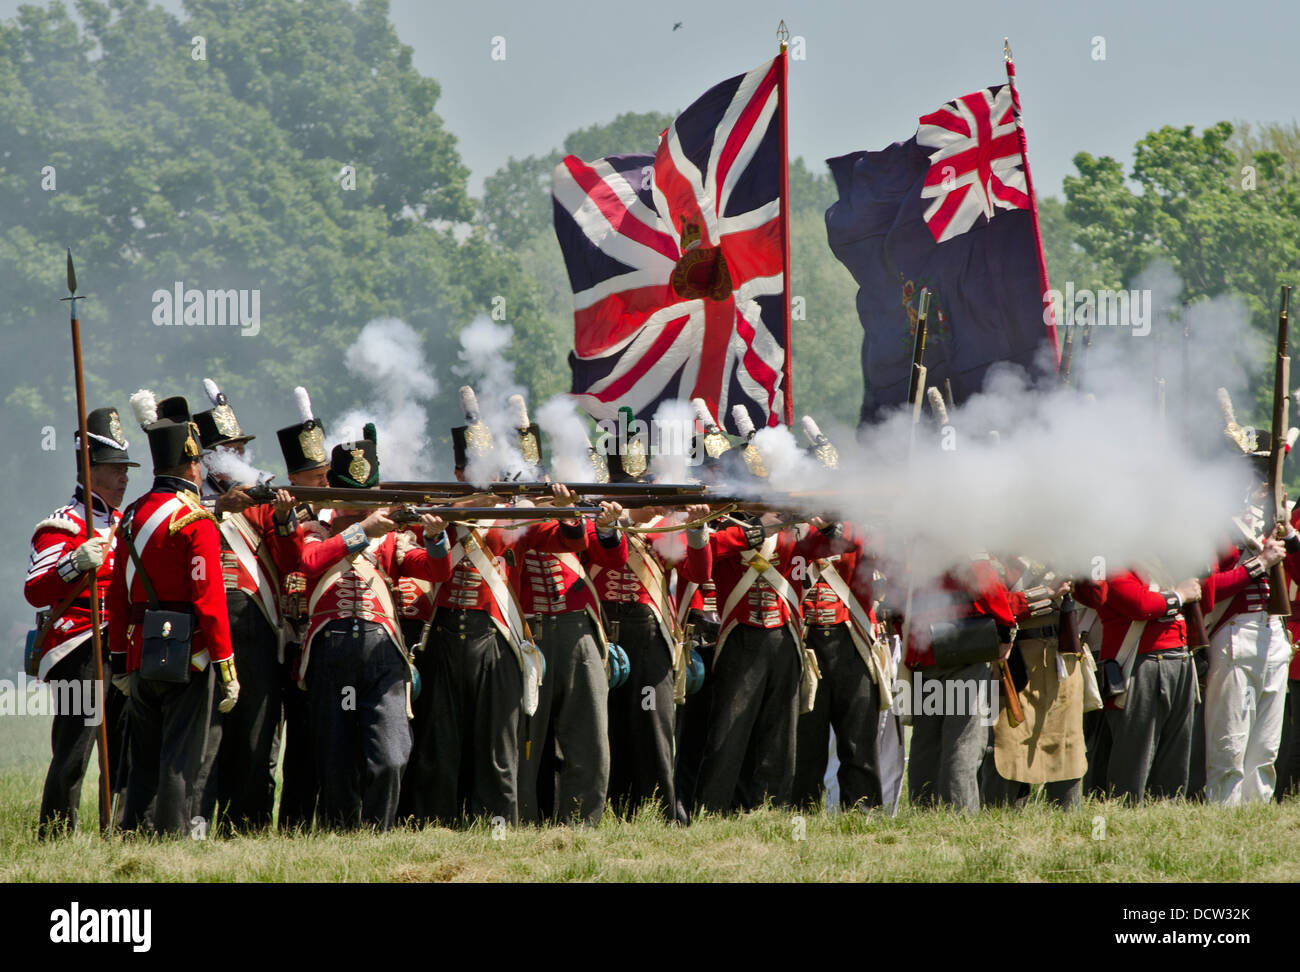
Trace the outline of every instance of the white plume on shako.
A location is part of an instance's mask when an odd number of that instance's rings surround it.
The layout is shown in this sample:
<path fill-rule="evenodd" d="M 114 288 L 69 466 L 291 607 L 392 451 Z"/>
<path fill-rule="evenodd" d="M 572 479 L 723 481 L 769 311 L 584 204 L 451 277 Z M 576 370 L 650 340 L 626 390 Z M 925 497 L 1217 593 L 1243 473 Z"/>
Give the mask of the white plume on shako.
<path fill-rule="evenodd" d="M 373 422 L 377 428 L 381 476 L 386 479 L 425 480 L 433 478 L 434 464 L 428 427 L 427 404 L 438 392 L 438 384 L 426 363 L 421 337 L 409 324 L 397 318 L 378 318 L 368 322 L 347 350 L 345 362 L 348 371 L 370 387 L 366 407 L 349 410 L 332 425 L 329 449 L 341 442 L 359 439 L 365 423 Z"/>

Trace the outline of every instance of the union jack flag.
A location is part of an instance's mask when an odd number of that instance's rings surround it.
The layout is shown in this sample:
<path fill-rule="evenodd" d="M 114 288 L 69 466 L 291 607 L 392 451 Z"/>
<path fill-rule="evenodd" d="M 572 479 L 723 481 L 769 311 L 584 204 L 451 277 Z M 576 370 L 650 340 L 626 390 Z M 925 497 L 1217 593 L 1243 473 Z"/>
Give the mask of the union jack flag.
<path fill-rule="evenodd" d="M 744 403 L 758 426 L 779 424 L 787 361 L 787 323 L 780 191 L 783 160 L 778 121 L 778 102 L 784 54 L 757 69 L 718 84 L 685 110 L 661 137 L 657 154 L 612 156 L 588 163 L 569 155 L 556 168 L 553 179 L 554 222 L 575 299 L 575 346 L 570 358 L 573 392 L 593 417 L 613 419 L 623 405 L 648 421 L 662 400 L 703 398 L 719 420 L 731 425 L 733 405 Z"/>
<path fill-rule="evenodd" d="M 964 95 L 920 119 L 916 140 L 919 147 L 933 150 L 921 197 L 934 200 L 923 215 L 936 242 L 942 242 L 971 229 L 981 217 L 992 219 L 995 209 L 1030 209 L 1030 203 L 1010 85 L 1006 84 Z"/>

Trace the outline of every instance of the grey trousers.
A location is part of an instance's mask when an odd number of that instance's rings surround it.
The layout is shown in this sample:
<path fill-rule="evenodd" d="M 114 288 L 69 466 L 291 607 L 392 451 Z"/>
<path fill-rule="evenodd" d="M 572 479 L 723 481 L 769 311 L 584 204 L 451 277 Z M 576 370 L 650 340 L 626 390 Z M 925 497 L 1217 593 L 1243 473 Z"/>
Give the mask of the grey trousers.
<path fill-rule="evenodd" d="M 584 612 L 568 612 L 560 614 L 536 616 L 530 620 L 531 633 L 545 659 L 546 669 L 539 695 L 539 705 L 533 717 L 520 716 L 519 816 L 522 823 L 538 823 L 546 817 L 596 826 L 603 815 L 610 770 L 607 702 L 608 680 L 594 624 Z"/>
<path fill-rule="evenodd" d="M 855 647 L 847 622 L 831 627 L 811 626 L 806 641 L 815 652 L 822 675 L 817 688 L 813 710 L 798 717 L 793 803 L 801 807 L 820 806 L 823 799 L 830 731 L 834 729 L 840 766 L 837 774 L 841 806 L 867 808 L 882 806 L 882 790 L 878 753 L 879 707 L 880 691 Z"/>
<path fill-rule="evenodd" d="M 416 743 L 418 758 L 409 773 L 413 771 L 412 809 L 418 818 L 437 820 L 448 825 L 467 817 L 501 817 L 510 826 L 519 823 L 517 784 L 519 761 L 518 726 L 521 709 L 522 678 L 517 658 L 486 612 L 438 609 L 425 651 L 433 670 L 423 692 L 429 693 L 430 707 Z"/>
<path fill-rule="evenodd" d="M 131 698 L 128 705 L 130 765 L 122 825 L 124 830 L 151 829 L 163 834 L 182 835 L 190 833 L 192 817 L 197 816 L 199 776 L 205 754 L 217 679 L 213 665 L 200 672 L 192 672 L 189 683 L 181 684 L 147 680 L 134 673 L 131 679 Z"/>
<path fill-rule="evenodd" d="M 1174 797 L 1187 792 L 1191 751 L 1196 674 L 1192 661 L 1184 650 L 1181 655 L 1165 652 L 1141 654 L 1135 662 L 1124 708 L 1106 712 L 1112 743 L 1108 771 L 1109 783 L 1115 795 L 1128 801 L 1141 802 L 1145 795 L 1156 797 Z"/>
<path fill-rule="evenodd" d="M 350 829 L 365 825 L 387 830 L 394 824 L 402 774 L 411 751 L 411 733 L 406 713 L 406 663 L 387 632 L 377 623 L 337 620 L 331 622 L 313 638 L 307 676 L 311 726 L 320 788 L 318 811 L 319 825 L 336 829 Z"/>
<path fill-rule="evenodd" d="M 801 661 L 792 635 L 785 626 L 768 629 L 736 625 L 715 657 L 712 675 L 712 704 L 699 780 L 698 803 L 716 814 L 753 809 L 769 798 L 780 808 L 790 805 L 795 759 Z"/>
<path fill-rule="evenodd" d="M 676 799 L 674 782 L 675 680 L 671 652 L 648 605 L 605 602 L 606 617 L 619 623 L 618 641 L 628 655 L 630 666 L 629 678 L 621 687 L 609 691 L 610 777 L 608 798 L 617 812 L 627 817 L 645 801 L 653 801 L 667 820 L 676 818 Z"/>
<path fill-rule="evenodd" d="M 39 833 L 43 836 L 65 828 L 73 831 L 77 825 L 83 780 L 94 753 L 98 731 L 97 724 L 86 725 L 91 712 L 82 710 L 87 698 L 85 687 L 91 684 L 93 701 L 94 662 L 92 654 L 92 642 L 88 639 L 51 667 L 46 678 L 55 699 L 77 700 L 76 711 L 56 712 L 51 727 L 51 763 L 44 782 L 39 819 Z M 118 789 L 122 774 L 120 765 L 122 736 L 125 724 L 127 699 L 111 682 L 108 662 L 104 661 L 105 710 L 98 714 L 106 723 L 111 791 Z"/>
<path fill-rule="evenodd" d="M 913 724 L 908 767 L 909 804 L 924 806 L 944 803 L 966 812 L 975 812 L 980 808 L 979 772 L 987 744 L 988 728 L 975 705 L 970 704 L 973 693 L 978 694 L 978 686 L 989 681 L 989 663 L 983 662 L 944 670 L 931 665 L 913 672 L 914 682 L 920 680 L 919 697 L 926 699 L 925 683 L 938 680 L 943 686 L 941 709 L 947 709 L 949 700 L 953 700 L 952 710 L 926 714 L 926 706 L 913 706 Z"/>

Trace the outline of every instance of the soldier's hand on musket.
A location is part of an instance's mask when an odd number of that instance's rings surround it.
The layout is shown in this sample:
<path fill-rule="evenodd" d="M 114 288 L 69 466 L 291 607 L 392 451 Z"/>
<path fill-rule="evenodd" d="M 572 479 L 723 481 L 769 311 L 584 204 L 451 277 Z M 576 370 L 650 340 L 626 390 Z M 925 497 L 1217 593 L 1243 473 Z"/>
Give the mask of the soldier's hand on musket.
<path fill-rule="evenodd" d="M 554 507 L 565 507 L 574 505 L 575 496 L 568 488 L 567 486 L 561 483 L 551 483 L 550 490 L 552 497 L 551 505 Z"/>
<path fill-rule="evenodd" d="M 1264 542 L 1259 558 L 1266 568 L 1270 568 L 1282 562 L 1286 554 L 1284 541 L 1275 537 L 1269 537 Z"/>
<path fill-rule="evenodd" d="M 1202 594 L 1199 580 L 1195 578 L 1189 578 L 1176 586 L 1174 590 L 1184 604 L 1197 601 L 1201 599 Z"/>
<path fill-rule="evenodd" d="M 215 504 L 216 513 L 236 513 L 241 512 L 257 504 L 248 494 L 248 485 L 232 485 L 227 491 L 217 496 Z"/>
<path fill-rule="evenodd" d="M 603 529 L 611 529 L 617 524 L 623 513 L 623 508 L 618 502 L 602 501 L 600 505 L 600 512 L 596 519 L 596 527 Z"/>
<path fill-rule="evenodd" d="M 278 489 L 275 491 L 274 512 L 274 517 L 282 522 L 287 520 L 295 505 L 295 500 L 292 494 L 286 489 Z"/>
<path fill-rule="evenodd" d="M 388 517 L 386 510 L 380 509 L 372 512 L 360 523 L 367 537 L 374 539 L 384 535 L 396 528 L 396 524 Z"/>
<path fill-rule="evenodd" d="M 1072 592 L 1072 581 L 1066 578 L 1056 586 L 1049 589 L 1052 596 L 1057 597 Z"/>
<path fill-rule="evenodd" d="M 687 522 L 694 523 L 702 521 L 707 521 L 712 515 L 712 511 L 709 505 L 705 504 L 688 504 L 685 508 Z"/>
<path fill-rule="evenodd" d="M 420 521 L 424 527 L 426 540 L 433 540 L 440 536 L 445 530 L 446 526 L 446 521 L 440 517 L 426 513 L 421 515 Z"/>

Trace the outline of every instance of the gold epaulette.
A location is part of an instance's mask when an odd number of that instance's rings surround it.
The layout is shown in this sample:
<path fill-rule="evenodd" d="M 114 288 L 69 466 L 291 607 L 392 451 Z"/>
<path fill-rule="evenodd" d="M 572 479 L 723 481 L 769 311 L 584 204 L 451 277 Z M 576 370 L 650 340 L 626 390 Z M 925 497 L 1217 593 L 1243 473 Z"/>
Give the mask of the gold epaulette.
<path fill-rule="evenodd" d="M 182 515 L 175 515 L 168 528 L 169 536 L 175 534 L 192 523 L 205 518 L 217 523 L 215 516 L 209 511 L 188 491 L 177 494 L 183 506 L 187 507 L 189 512 Z"/>

